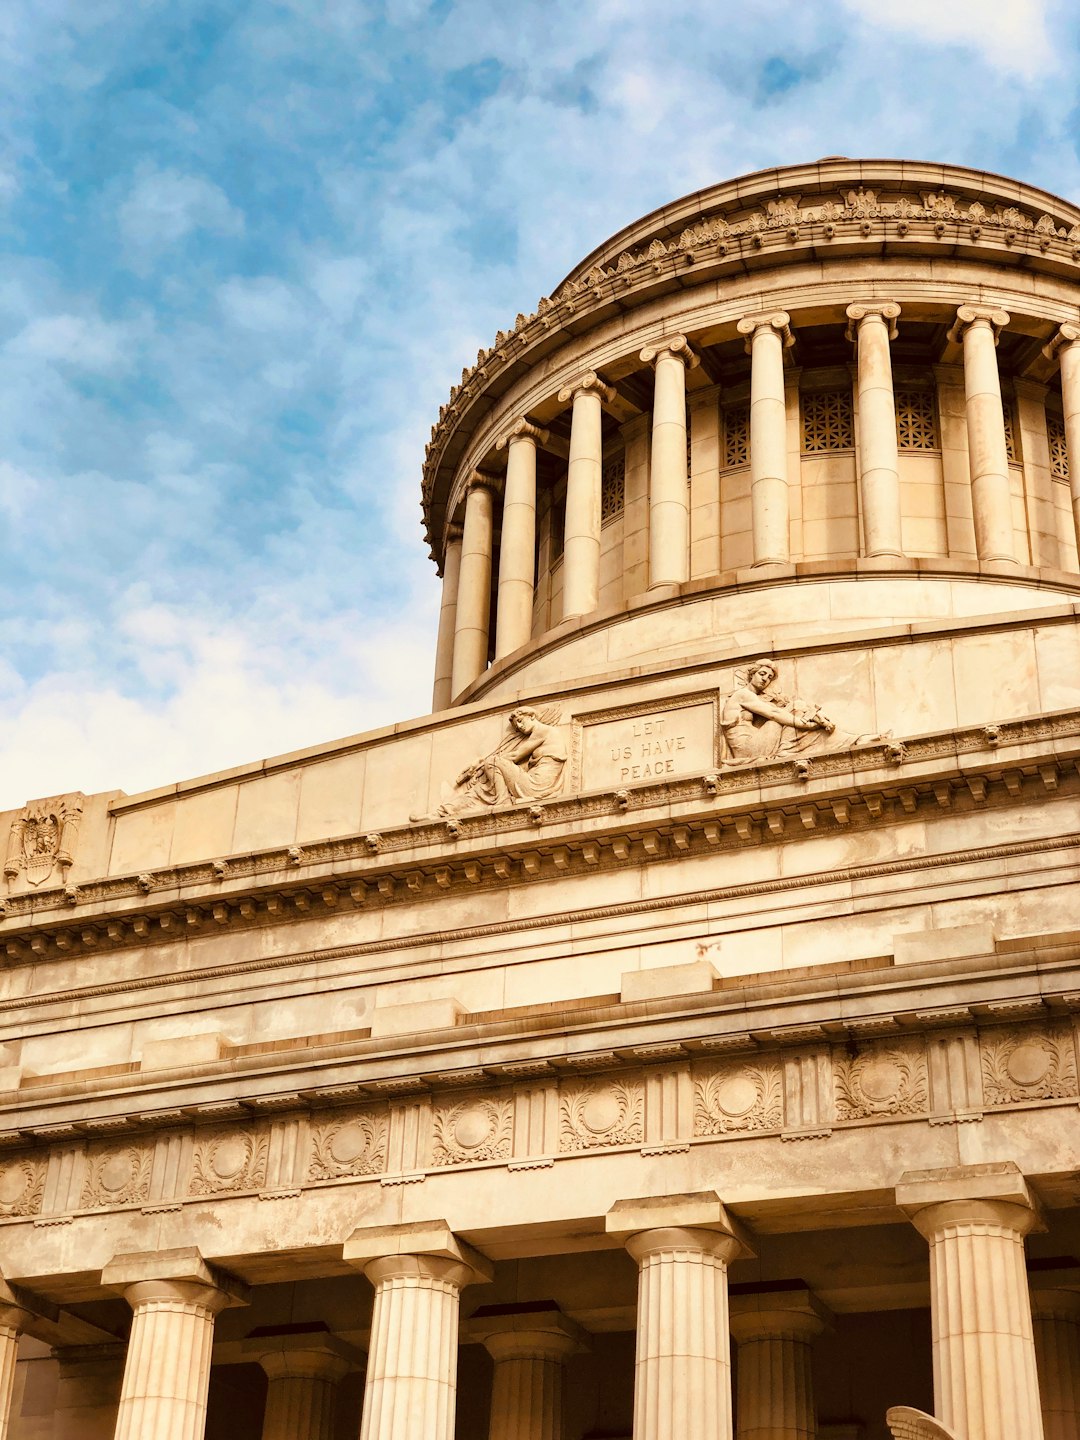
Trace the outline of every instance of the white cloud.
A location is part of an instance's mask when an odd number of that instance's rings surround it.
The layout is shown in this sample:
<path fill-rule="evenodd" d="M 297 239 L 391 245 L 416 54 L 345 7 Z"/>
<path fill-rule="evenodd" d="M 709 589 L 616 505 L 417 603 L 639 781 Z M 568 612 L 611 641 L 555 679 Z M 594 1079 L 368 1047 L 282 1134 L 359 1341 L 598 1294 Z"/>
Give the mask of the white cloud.
<path fill-rule="evenodd" d="M 97 317 L 69 314 L 45 315 L 33 320 L 4 347 L 14 357 L 67 364 L 89 371 L 106 372 L 124 368 L 131 363 L 135 334 L 131 326 L 107 322 Z"/>
<path fill-rule="evenodd" d="M 980 53 L 993 67 L 1015 73 L 1030 81 L 1057 68 L 1057 59 L 1049 36 L 1046 0 L 842 0 L 846 7 L 872 25 L 903 32 L 908 38 L 918 37 L 932 44 L 956 45 Z"/>
<path fill-rule="evenodd" d="M 117 218 L 124 240 L 135 250 L 154 251 L 175 245 L 198 229 L 219 236 L 237 235 L 244 230 L 244 217 L 218 186 L 205 177 L 173 169 L 142 166 L 126 198 L 118 207 Z"/>

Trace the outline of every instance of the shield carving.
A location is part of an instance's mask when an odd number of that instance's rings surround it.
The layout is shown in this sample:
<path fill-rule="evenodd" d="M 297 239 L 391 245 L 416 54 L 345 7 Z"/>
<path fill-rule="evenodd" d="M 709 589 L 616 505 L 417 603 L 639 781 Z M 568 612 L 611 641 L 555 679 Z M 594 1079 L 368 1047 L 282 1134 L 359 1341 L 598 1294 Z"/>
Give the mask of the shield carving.
<path fill-rule="evenodd" d="M 7 855 L 4 865 L 4 875 L 10 884 L 17 882 L 21 873 L 28 885 L 36 887 L 42 885 L 54 875 L 59 866 L 63 878 L 72 864 L 85 797 L 78 793 L 46 800 L 31 802 L 13 822 L 9 833 Z"/>
<path fill-rule="evenodd" d="M 33 886 L 40 885 L 51 876 L 55 867 L 60 844 L 61 824 L 60 818 L 54 813 L 44 812 L 24 818 L 22 840 L 24 873 L 28 883 Z"/>

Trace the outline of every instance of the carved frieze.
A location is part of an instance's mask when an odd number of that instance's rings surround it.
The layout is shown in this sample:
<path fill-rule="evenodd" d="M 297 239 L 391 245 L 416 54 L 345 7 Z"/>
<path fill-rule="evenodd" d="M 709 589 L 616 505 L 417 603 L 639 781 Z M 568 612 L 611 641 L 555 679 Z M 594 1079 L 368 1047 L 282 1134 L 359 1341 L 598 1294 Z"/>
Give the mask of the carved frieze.
<path fill-rule="evenodd" d="M 855 734 L 841 728 L 815 704 L 778 689 L 778 669 L 775 662 L 767 658 L 734 673 L 735 688 L 723 697 L 720 716 L 721 748 L 721 766 L 736 767 L 786 760 L 887 742 L 892 736 L 880 733 Z"/>
<path fill-rule="evenodd" d="M 513 1112 L 511 1098 L 503 1096 L 494 1099 L 478 1098 L 436 1108 L 433 1117 L 433 1159 L 436 1167 L 472 1162 L 510 1159 L 513 1131 Z"/>
<path fill-rule="evenodd" d="M 457 816 L 465 812 L 505 805 L 536 803 L 552 799 L 563 791 L 569 749 L 558 706 L 540 707 L 520 706 L 509 712 L 505 737 L 492 752 L 473 761 L 457 777 L 451 786 L 444 782 L 440 802 L 432 815 L 414 814 L 412 820 L 446 819 L 452 839 L 460 832 L 453 828 Z"/>
<path fill-rule="evenodd" d="M 149 1146 L 132 1144 L 124 1146 L 111 1146 L 90 1152 L 87 1157 L 87 1170 L 80 1201 L 80 1209 L 93 1209 L 145 1202 L 149 1196 L 153 1151 Z"/>
<path fill-rule="evenodd" d="M 834 1051 L 833 1062 L 836 1111 L 839 1121 L 884 1116 L 911 1116 L 927 1114 L 929 1095 L 928 1074 L 924 1048 L 920 1042 L 909 1045 L 887 1044 L 870 1045 L 853 1054 L 840 1050 Z"/>
<path fill-rule="evenodd" d="M 311 1138 L 311 1156 L 308 1169 L 308 1179 L 313 1181 L 338 1179 L 383 1173 L 386 1167 L 389 1129 L 389 1116 L 386 1110 L 368 1109 L 343 1112 L 313 1127 Z"/>
<path fill-rule="evenodd" d="M 636 1078 L 567 1085 L 560 1095 L 560 1125 L 559 1148 L 563 1153 L 613 1146 L 644 1143 L 644 1093 L 641 1081 Z"/>
<path fill-rule="evenodd" d="M 779 1130 L 783 1123 L 783 1092 L 780 1065 L 774 1062 L 765 1061 L 720 1066 L 694 1077 L 694 1132 L 696 1136 L 712 1136 L 745 1132 Z"/>
<path fill-rule="evenodd" d="M 11 885 L 22 875 L 30 886 L 41 886 L 59 870 L 61 880 L 73 862 L 85 797 L 80 792 L 61 796 L 30 802 L 13 821 L 9 832 L 4 874 Z"/>
<path fill-rule="evenodd" d="M 985 1104 L 1002 1105 L 1039 1100 L 1075 1096 L 1077 1092 L 1077 1070 L 1073 1035 L 1066 1027 L 1057 1027 L 1046 1030 L 1023 1028 L 984 1031 L 980 1036 Z"/>
<path fill-rule="evenodd" d="M 10 1218 L 36 1216 L 41 1212 L 45 1186 L 47 1162 L 44 1156 L 33 1155 L 12 1158 L 0 1163 L 0 1217 Z"/>
<path fill-rule="evenodd" d="M 194 1195 L 221 1194 L 259 1189 L 265 1181 L 269 1136 L 265 1130 L 233 1129 L 197 1135 L 195 1145 L 189 1194 Z"/>

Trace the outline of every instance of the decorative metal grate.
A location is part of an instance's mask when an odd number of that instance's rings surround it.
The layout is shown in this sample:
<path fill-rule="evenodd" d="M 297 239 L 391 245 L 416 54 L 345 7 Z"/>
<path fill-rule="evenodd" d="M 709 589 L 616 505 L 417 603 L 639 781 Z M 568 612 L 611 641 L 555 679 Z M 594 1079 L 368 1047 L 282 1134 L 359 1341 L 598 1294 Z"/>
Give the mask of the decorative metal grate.
<path fill-rule="evenodd" d="M 804 393 L 801 398 L 802 414 L 802 451 L 809 454 L 846 450 L 854 448 L 854 424 L 852 398 L 849 390 L 830 390 Z"/>
<path fill-rule="evenodd" d="M 722 412 L 723 440 L 723 468 L 737 468 L 747 466 L 750 462 L 750 411 L 749 404 L 739 404 L 725 407 Z"/>
<path fill-rule="evenodd" d="M 939 449 L 933 392 L 928 390 L 916 389 L 897 389 L 895 396 L 898 446 L 902 450 L 929 451 Z"/>
<path fill-rule="evenodd" d="M 625 497 L 625 456 L 621 455 L 604 464 L 602 472 L 601 507 L 601 523 L 605 524 L 621 515 L 624 509 Z"/>
<path fill-rule="evenodd" d="M 1018 463 L 1018 458 L 1016 446 L 1013 407 L 1007 399 L 1003 399 L 1003 411 L 1007 461 L 1011 463 Z"/>
<path fill-rule="evenodd" d="M 1069 465 L 1064 420 L 1053 414 L 1047 414 L 1047 428 L 1049 444 L 1051 476 L 1059 480 L 1069 480 Z"/>

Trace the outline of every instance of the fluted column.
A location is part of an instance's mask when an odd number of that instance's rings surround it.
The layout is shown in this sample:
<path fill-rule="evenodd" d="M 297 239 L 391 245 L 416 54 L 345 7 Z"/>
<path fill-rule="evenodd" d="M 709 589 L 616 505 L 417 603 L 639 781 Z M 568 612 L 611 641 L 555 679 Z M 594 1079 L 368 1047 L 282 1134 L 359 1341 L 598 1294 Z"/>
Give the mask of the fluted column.
<path fill-rule="evenodd" d="M 1071 324 L 1062 324 L 1050 345 L 1044 348 L 1048 356 L 1056 355 L 1059 360 L 1064 424 L 1074 527 L 1077 539 L 1077 550 L 1080 555 L 1080 328 Z"/>
<path fill-rule="evenodd" d="M 451 525 L 448 529 L 444 553 L 442 584 L 437 640 L 435 674 L 432 707 L 434 713 L 447 708 L 452 700 L 454 646 L 463 531 L 461 525 Z"/>
<path fill-rule="evenodd" d="M 330 1335 L 312 1332 L 246 1342 L 245 1350 L 258 1350 L 258 1361 L 269 1378 L 261 1440 L 333 1440 L 338 1385 L 347 1373 L 358 1364 L 359 1357 L 352 1349 Z"/>
<path fill-rule="evenodd" d="M 510 434 L 498 442 L 498 449 L 507 449 L 507 466 L 503 504 L 499 570 L 495 655 L 497 659 L 520 648 L 529 641 L 532 631 L 536 560 L 536 496 L 537 444 L 547 442 L 547 432 L 521 419 Z"/>
<path fill-rule="evenodd" d="M 860 477 L 859 488 L 863 528 L 864 553 L 868 556 L 902 556 L 901 515 L 896 418 L 890 343 L 898 334 L 895 322 L 901 312 L 896 302 L 857 302 L 846 308 L 850 323 L 848 337 L 856 342 L 858 372 Z"/>
<path fill-rule="evenodd" d="M 978 559 L 1016 564 L 1013 535 L 1012 511 L 1003 406 L 996 354 L 997 339 L 1001 329 L 1009 323 L 1009 313 L 993 307 L 961 305 L 948 338 L 963 341 L 965 395 L 973 509 Z"/>
<path fill-rule="evenodd" d="M 562 620 L 588 614 L 598 607 L 602 482 L 602 403 L 613 399 L 614 393 L 594 372 L 588 372 L 578 381 L 560 391 L 559 400 L 562 404 L 573 401 L 567 482 L 563 560 Z"/>
<path fill-rule="evenodd" d="M 16 1362 L 20 1335 L 30 1317 L 21 1307 L 0 1302 L 0 1440 L 7 1440 L 10 1432 L 10 1414 L 14 1390 Z"/>
<path fill-rule="evenodd" d="M 470 481 L 467 494 L 457 593 L 451 691 L 453 699 L 481 675 L 487 666 L 490 622 L 492 558 L 495 495 L 499 483 L 495 478 L 478 474 Z"/>
<path fill-rule="evenodd" d="M 345 1242 L 344 1260 L 363 1269 L 375 1290 L 360 1440 L 454 1440 L 460 1292 L 466 1285 L 491 1279 L 491 1264 L 454 1235 L 443 1222 L 357 1231 Z"/>
<path fill-rule="evenodd" d="M 563 1398 L 565 1366 L 571 1355 L 583 1348 L 580 1328 L 554 1307 L 534 1308 L 504 1306 L 478 1310 L 469 1325 L 471 1337 L 481 1340 L 495 1361 L 488 1440 L 564 1440 Z"/>
<path fill-rule="evenodd" d="M 827 1312 L 807 1290 L 798 1290 L 741 1294 L 730 1298 L 731 1330 L 738 1347 L 737 1440 L 815 1440 L 817 1432 L 812 1369 L 812 1342 L 825 1328 Z"/>
<path fill-rule="evenodd" d="M 640 353 L 641 361 L 654 367 L 654 388 L 650 474 L 650 588 L 683 583 L 689 578 L 689 486 L 687 456 L 686 400 L 686 370 L 700 363 L 684 336 L 677 335 L 644 348 Z"/>
<path fill-rule="evenodd" d="M 750 448 L 751 498 L 754 566 L 789 561 L 789 508 L 783 351 L 794 343 L 788 313 L 780 311 L 743 318 L 738 325 L 739 332 L 747 336 L 746 348 L 751 357 Z"/>
<path fill-rule="evenodd" d="M 1034 1337 L 1045 1440 L 1080 1440 L 1080 1294 L 1077 1290 L 1033 1288 L 1031 1293 Z"/>
<path fill-rule="evenodd" d="M 1015 1165 L 981 1165 L 905 1176 L 897 1189 L 897 1200 L 929 1243 L 935 1416 L 964 1440 L 1044 1440 L 1023 1239 L 1038 1221 L 1027 1188 Z"/>

